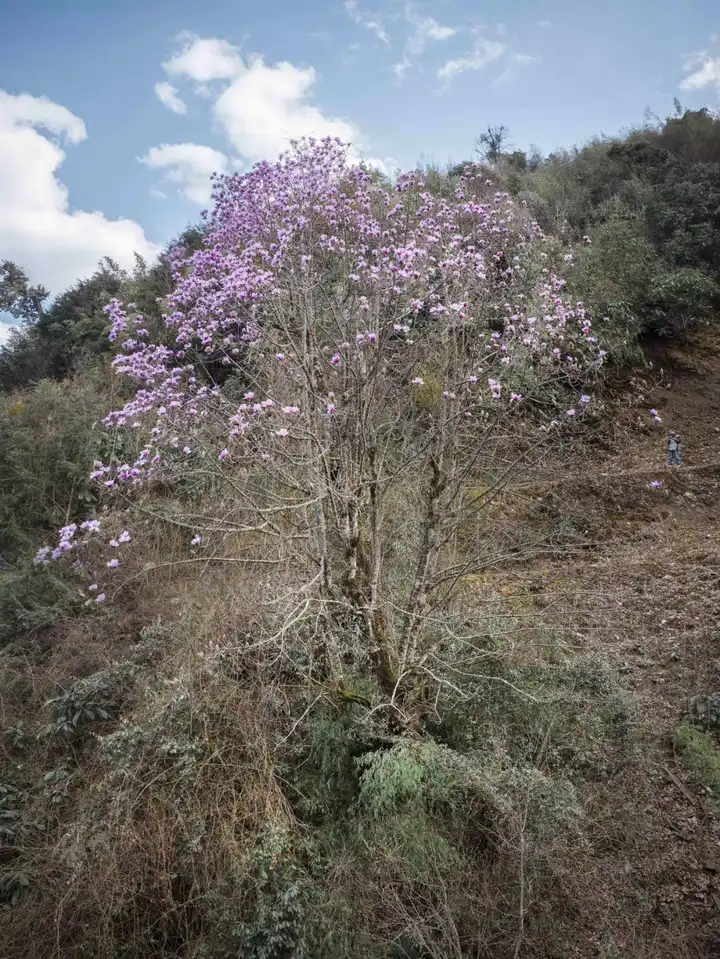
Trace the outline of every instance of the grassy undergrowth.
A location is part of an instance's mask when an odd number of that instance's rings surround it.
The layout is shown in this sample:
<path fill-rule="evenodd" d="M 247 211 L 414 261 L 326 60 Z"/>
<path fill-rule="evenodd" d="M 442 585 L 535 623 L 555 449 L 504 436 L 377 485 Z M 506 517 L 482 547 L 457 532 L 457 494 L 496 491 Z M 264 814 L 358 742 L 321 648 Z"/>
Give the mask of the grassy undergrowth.
<path fill-rule="evenodd" d="M 451 686 L 413 689 L 409 722 L 391 714 L 373 683 L 349 670 L 342 683 L 305 683 L 299 658 L 290 653 L 279 671 L 250 649 L 251 613 L 219 616 L 237 586 L 219 578 L 193 593 L 179 591 L 175 618 L 115 623 L 108 638 L 107 623 L 96 616 L 83 620 L 86 678 L 57 687 L 62 670 L 56 658 L 6 696 L 3 780 L 0 786 L 0 820 L 5 848 L 0 883 L 6 931 L 0 956 L 56 955 L 113 959 L 158 956 L 228 959 L 459 957 L 512 955 L 519 940 L 525 955 L 544 955 L 549 935 L 562 956 L 562 942 L 572 942 L 574 910 L 554 894 L 558 876 L 572 876 L 587 855 L 585 798 L 634 758 L 637 733 L 634 707 L 611 671 L 597 659 L 577 659 L 559 639 L 539 627 L 520 658 L 494 625 L 483 620 L 487 663 L 482 677 L 457 677 Z M 7 690 L 22 653 L 10 643 L 0 661 Z"/>
<path fill-rule="evenodd" d="M 716 807 L 720 810 L 720 747 L 716 735 L 711 731 L 701 729 L 689 722 L 683 722 L 676 729 L 673 736 L 673 744 L 683 764 L 697 779 L 701 784 L 711 791 Z"/>

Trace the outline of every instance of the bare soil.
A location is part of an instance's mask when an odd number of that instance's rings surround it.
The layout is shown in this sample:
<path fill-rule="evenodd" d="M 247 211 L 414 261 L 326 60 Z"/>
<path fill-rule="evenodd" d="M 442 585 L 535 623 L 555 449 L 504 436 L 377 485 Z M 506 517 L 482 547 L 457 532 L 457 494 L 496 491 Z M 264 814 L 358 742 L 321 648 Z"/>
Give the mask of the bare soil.
<path fill-rule="evenodd" d="M 558 955 L 617 957 L 720 956 L 720 829 L 716 799 L 682 767 L 670 740 L 693 695 L 720 691 L 720 340 L 705 336 L 681 345 L 655 344 L 647 349 L 648 365 L 645 375 L 617 381 L 612 399 L 611 431 L 584 452 L 583 459 L 546 466 L 544 475 L 515 493 L 514 505 L 527 515 L 539 514 L 546 525 L 563 518 L 577 533 L 578 548 L 492 577 L 496 594 L 532 602 L 546 623 L 564 633 L 580 652 L 599 654 L 614 667 L 638 703 L 640 719 L 638 753 L 588 796 L 591 849 L 578 855 L 576 874 L 559 880 L 578 905 L 573 943 L 557 943 Z M 668 429 L 679 431 L 684 445 L 681 467 L 666 466 L 666 437 Z M 657 424 L 648 412 L 655 408 L 664 422 Z M 664 484 L 658 489 L 648 486 L 655 479 Z"/>

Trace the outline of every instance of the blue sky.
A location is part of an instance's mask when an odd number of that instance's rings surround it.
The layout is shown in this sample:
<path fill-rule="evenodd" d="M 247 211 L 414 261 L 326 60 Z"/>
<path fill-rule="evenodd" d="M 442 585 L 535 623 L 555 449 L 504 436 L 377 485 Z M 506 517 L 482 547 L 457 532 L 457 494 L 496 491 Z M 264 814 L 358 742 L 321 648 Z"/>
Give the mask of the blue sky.
<path fill-rule="evenodd" d="M 273 0 L 62 0 L 0 0 L 0 259 L 12 258 L 55 292 L 89 270 L 104 252 L 128 263 L 134 248 L 148 255 L 198 216 L 207 196 L 207 174 L 212 168 L 240 169 L 281 149 L 292 133 L 335 133 L 353 140 L 359 152 L 391 167 L 413 166 L 421 159 L 443 162 L 469 157 L 476 135 L 489 124 L 506 123 L 516 148 L 536 144 L 545 152 L 641 121 L 646 106 L 665 116 L 677 95 L 685 106 L 719 106 L 720 89 L 720 9 L 714 0 L 608 0 L 601 4 L 583 0 Z"/>

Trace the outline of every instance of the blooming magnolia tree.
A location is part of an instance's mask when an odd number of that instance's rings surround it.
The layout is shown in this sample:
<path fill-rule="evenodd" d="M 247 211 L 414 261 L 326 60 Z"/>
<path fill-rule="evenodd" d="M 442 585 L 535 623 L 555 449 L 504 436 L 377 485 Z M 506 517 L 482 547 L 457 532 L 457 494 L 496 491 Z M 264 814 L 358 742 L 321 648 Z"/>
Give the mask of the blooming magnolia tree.
<path fill-rule="evenodd" d="M 590 400 L 586 392 L 604 357 L 582 304 L 568 304 L 552 264 L 557 252 L 520 207 L 473 171 L 462 178 L 451 200 L 429 194 L 420 175 L 402 175 L 391 189 L 382 188 L 366 170 L 348 163 L 346 148 L 336 140 L 301 142 L 274 164 L 262 163 L 246 174 L 217 179 L 203 248 L 188 258 L 178 256 L 166 323 L 175 340 L 172 346 L 151 343 L 141 315 L 114 300 L 107 309 L 120 350 L 115 369 L 138 383 L 137 394 L 106 421 L 141 438 L 135 459 L 97 464 L 94 477 L 110 490 L 125 492 L 195 473 L 220 477 L 232 507 L 203 521 L 187 516 L 188 539 L 209 549 L 226 533 L 248 532 L 259 560 L 262 543 L 291 570 L 297 598 L 287 619 L 296 630 L 310 617 L 325 637 L 330 671 L 342 669 L 342 630 L 353 624 L 383 689 L 396 692 L 403 677 L 424 662 L 433 610 L 448 602 L 460 577 L 488 564 L 487 542 L 459 546 L 457 534 L 518 468 L 582 415 Z M 55 552 L 41 551 L 40 561 L 78 553 L 102 532 L 92 523 L 64 528 Z M 228 373 L 213 380 L 203 373 L 209 364 Z M 467 496 L 481 477 L 483 494 Z M 110 576 L 115 556 L 102 566 Z"/>

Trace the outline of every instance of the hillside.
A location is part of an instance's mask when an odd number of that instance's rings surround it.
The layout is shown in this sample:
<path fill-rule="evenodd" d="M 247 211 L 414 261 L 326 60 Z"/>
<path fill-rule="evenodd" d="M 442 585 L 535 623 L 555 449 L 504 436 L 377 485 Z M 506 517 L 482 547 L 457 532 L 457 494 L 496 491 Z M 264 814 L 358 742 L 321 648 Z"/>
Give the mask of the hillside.
<path fill-rule="evenodd" d="M 720 618 L 720 432 L 716 426 L 720 380 L 720 345 L 713 335 L 682 346 L 648 347 L 644 386 L 635 374 L 630 382 L 616 384 L 612 438 L 603 449 L 569 466 L 570 476 L 554 482 L 548 467 L 549 494 L 544 482 L 518 496 L 521 510 L 534 500 L 553 521 L 574 522 L 582 531 L 582 548 L 569 557 L 532 564 L 521 574 L 487 576 L 485 584 L 501 595 L 508 609 L 539 609 L 544 623 L 564 637 L 577 656 L 600 655 L 617 673 L 620 685 L 630 693 L 637 712 L 636 754 L 615 768 L 600 791 L 589 790 L 593 821 L 591 848 L 579 857 L 572 875 L 562 877 L 569 900 L 579 904 L 572 918 L 574 935 L 584 928 L 585 945 L 561 955 L 712 955 L 720 951 L 720 832 L 717 819 L 717 750 L 696 762 L 676 732 L 684 717 L 704 714 L 692 709 L 693 698 L 715 693 L 720 682 L 717 641 Z M 665 464 L 665 427 L 679 431 L 686 444 L 680 470 Z M 661 430 L 645 415 L 648 408 L 657 408 L 664 420 Z M 653 479 L 664 483 L 661 490 L 647 488 Z M 608 951 L 607 936 L 617 951 Z"/>
<path fill-rule="evenodd" d="M 472 955 L 506 955 L 501 937 L 515 938 L 518 919 L 501 918 L 526 881 L 521 956 L 707 956 L 720 949 L 720 825 L 716 816 L 720 751 L 710 744 L 696 756 L 678 736 L 692 696 L 718 690 L 720 663 L 717 654 L 720 475 L 714 424 L 720 374 L 719 343 L 706 335 L 682 346 L 649 348 L 642 404 L 638 405 L 638 381 L 619 378 L 606 397 L 613 433 L 568 462 L 550 461 L 532 486 L 510 487 L 496 508 L 516 524 L 522 515 L 565 543 L 506 572 L 492 570 L 469 578 L 464 594 L 465 612 L 484 622 L 505 662 L 499 675 L 525 695 L 492 695 L 483 721 L 493 736 L 538 753 L 536 765 L 575 783 L 583 812 L 583 828 L 572 838 L 562 828 L 526 877 L 508 875 L 524 833 L 507 821 L 506 856 L 497 859 L 494 896 L 508 897 Z M 12 643 L 4 649 L 2 699 L 5 837 L 19 826 L 14 809 L 23 809 L 24 843 L 5 847 L 4 864 L 31 885 L 21 904 L 8 915 L 2 956 L 108 955 L 94 931 L 89 954 L 81 945 L 91 923 L 109 931 L 118 924 L 164 955 L 184 955 L 192 939 L 193 886 L 207 882 L 226 855 L 244 856 L 242 833 L 259 817 L 300 829 L 305 843 L 318 828 L 318 811 L 341 786 L 317 784 L 311 817 L 278 789 L 269 786 L 270 724 L 283 721 L 278 689 L 264 694 L 235 657 L 233 636 L 252 622 L 252 584 L 241 574 L 196 577 L 174 569 L 132 594 L 112 618 L 69 622 L 41 638 L 29 661 Z M 45 699 L 64 692 L 80 709 L 82 680 L 101 713 L 87 721 L 105 740 L 70 737 L 67 746 L 33 734 L 46 722 Z M 647 424 L 650 405 L 685 437 L 683 467 L 671 470 L 664 465 L 664 430 Z M 317 689 L 330 712 L 322 722 L 366 715 L 364 695 Z M 339 859 L 332 867 L 334 887 L 352 881 Z M 426 719 L 435 738 L 452 742 L 461 730 L 438 730 Z M 172 876 L 189 855 L 193 871 L 184 880 Z M 287 861 L 279 838 L 278 861 L 281 874 Z M 257 949 L 237 955 L 286 955 Z M 662 490 L 648 488 L 650 479 L 662 479 Z M 171 542 L 156 547 L 169 560 Z"/>
<path fill-rule="evenodd" d="M 21 269 L 3 264 L 11 303 L 38 313 L 0 359 L 0 711 L 0 959 L 355 959 L 699 958 L 720 952 L 720 659 L 719 655 L 720 345 L 716 322 L 717 213 L 703 186 L 683 205 L 683 184 L 716 185 L 720 119 L 699 110 L 526 170 L 517 153 L 457 170 L 406 173 L 391 182 L 354 164 L 339 141 L 303 141 L 278 160 L 217 181 L 212 212 L 150 267 L 140 261 L 132 276 L 109 263 L 45 308 Z M 682 466 L 666 465 L 667 430 L 682 435 Z"/>

